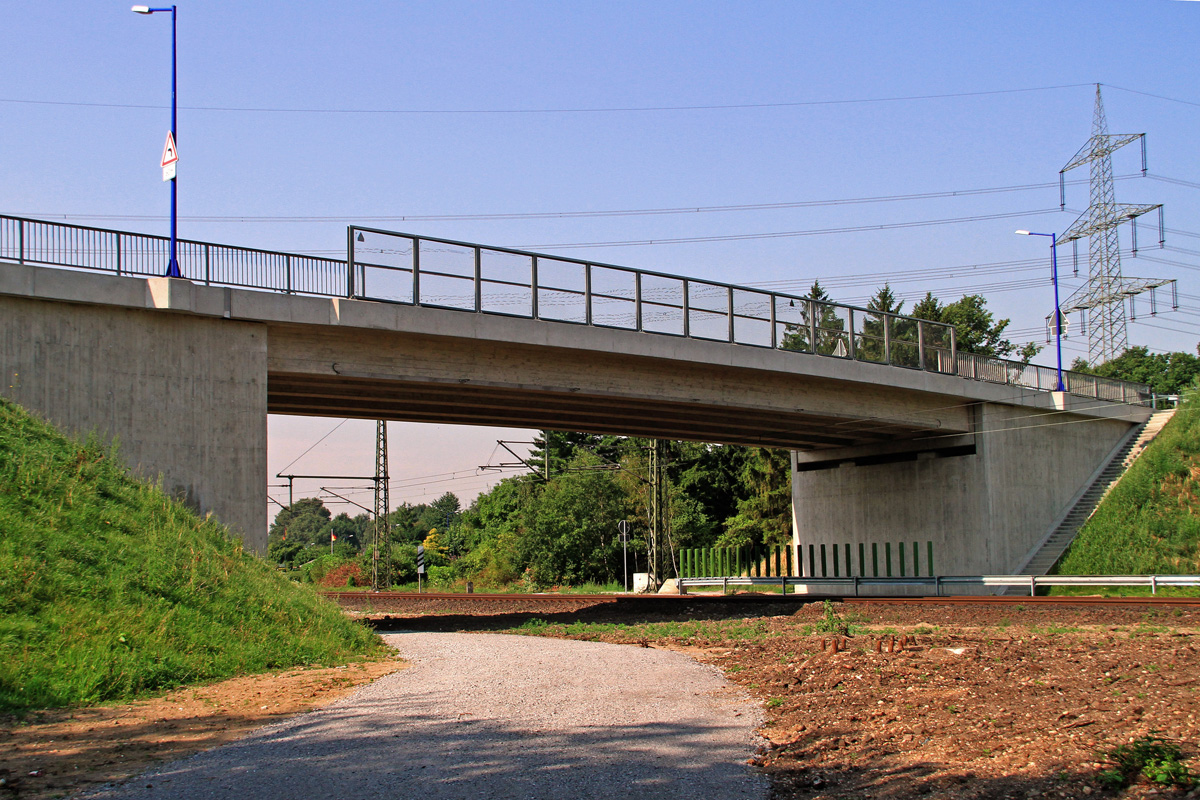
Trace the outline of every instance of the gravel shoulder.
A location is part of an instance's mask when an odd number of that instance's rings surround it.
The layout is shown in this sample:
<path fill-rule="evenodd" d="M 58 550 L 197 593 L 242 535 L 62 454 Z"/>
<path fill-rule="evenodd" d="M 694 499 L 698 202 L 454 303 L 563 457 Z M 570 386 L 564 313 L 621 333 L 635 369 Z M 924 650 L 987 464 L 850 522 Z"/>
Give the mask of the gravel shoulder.
<path fill-rule="evenodd" d="M 505 635 L 411 632 L 386 635 L 411 667 L 386 677 L 325 708 L 266 727 L 237 742 L 163 767 L 130 781 L 86 795 L 93 798 L 246 798 L 424 797 L 433 800 L 444 798 L 674 798 L 703 786 L 706 796 L 726 798 L 766 798 L 768 781 L 746 764 L 756 749 L 755 729 L 763 723 L 757 708 L 742 691 L 726 682 L 717 670 L 678 653 L 644 647 Z"/>

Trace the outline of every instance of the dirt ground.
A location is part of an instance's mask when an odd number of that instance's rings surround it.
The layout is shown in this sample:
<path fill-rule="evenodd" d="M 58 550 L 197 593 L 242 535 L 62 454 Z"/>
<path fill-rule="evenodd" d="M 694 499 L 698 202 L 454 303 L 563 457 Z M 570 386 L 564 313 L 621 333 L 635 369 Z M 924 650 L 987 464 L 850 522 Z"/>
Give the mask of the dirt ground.
<path fill-rule="evenodd" d="M 550 624 L 539 633 L 682 649 L 720 669 L 764 705 L 766 746 L 752 762 L 771 778 L 773 800 L 840 798 L 1003 798 L 1200 797 L 1200 787 L 1182 791 L 1141 783 L 1119 791 L 1103 788 L 1096 775 L 1109 766 L 1100 753 L 1153 731 L 1180 744 L 1194 774 L 1200 771 L 1200 606 L 1166 608 L 1061 605 L 1040 600 L 1006 606 L 856 602 L 831 604 L 832 618 L 820 603 L 664 603 L 649 613 L 633 614 L 612 604 L 564 614 L 506 613 L 493 617 L 459 616 L 452 604 L 425 616 L 384 619 L 382 625 L 448 630 L 500 629 L 517 626 L 534 616 L 551 623 L 589 622 L 617 624 L 697 619 L 727 622 L 672 635 L 648 636 L 645 628 L 604 627 L 574 634 Z M 844 633 L 819 632 L 841 626 Z"/>
<path fill-rule="evenodd" d="M 392 659 L 337 668 L 303 669 L 235 679 L 214 684 L 175 691 L 163 697 L 112 706 L 38 712 L 21 719 L 0 716 L 0 797 L 27 800 L 66 796 L 85 788 L 134 776 L 156 764 L 230 742 L 270 722 L 328 704 L 359 685 L 404 667 L 402 660 Z"/>
<path fill-rule="evenodd" d="M 861 602 L 822 604 L 755 598 L 717 600 L 671 598 L 643 603 L 576 601 L 566 608 L 551 602 L 506 600 L 480 614 L 479 606 L 430 598 L 418 607 L 370 608 L 379 629 L 509 630 L 535 618 L 551 623 L 596 622 L 571 637 L 680 649 L 717 666 L 764 705 L 763 748 L 752 762 L 771 778 L 773 800 L 841 798 L 1017 798 L 1200 797 L 1200 787 L 1182 791 L 1141 783 L 1119 792 L 1103 788 L 1096 775 L 1107 766 L 1100 753 L 1151 731 L 1180 743 L 1194 773 L 1200 771 L 1200 607 L 1084 607 L 1034 602 L 1005 606 Z M 227 742 L 271 721 L 325 704 L 361 683 L 401 667 L 393 661 L 333 670 L 301 670 L 182 690 L 163 698 L 107 708 L 46 712 L 20 722 L 0 718 L 0 799 L 61 796 L 89 785 L 125 778 L 162 761 Z M 656 632 L 636 623 L 703 621 Z M 548 635 L 573 635 L 554 624 L 537 628 Z"/>

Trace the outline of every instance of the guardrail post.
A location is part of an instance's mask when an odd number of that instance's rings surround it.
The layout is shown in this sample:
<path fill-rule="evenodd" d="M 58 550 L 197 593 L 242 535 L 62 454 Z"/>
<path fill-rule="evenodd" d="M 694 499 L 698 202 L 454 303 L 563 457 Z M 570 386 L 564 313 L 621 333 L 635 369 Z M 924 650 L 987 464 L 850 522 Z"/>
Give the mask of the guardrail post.
<path fill-rule="evenodd" d="M 924 334 L 924 322 L 917 320 L 918 357 L 919 367 L 922 371 L 927 371 Z"/>
<path fill-rule="evenodd" d="M 734 291 L 732 285 L 727 288 L 727 302 L 728 324 L 728 343 L 735 343 L 734 310 Z"/>
<path fill-rule="evenodd" d="M 1152 595 L 1156 595 L 1157 589 L 1157 575 L 1150 575 L 1151 581 Z"/>
<path fill-rule="evenodd" d="M 854 596 L 857 597 L 859 596 L 859 579 L 856 575 L 853 579 L 854 591 Z"/>
<path fill-rule="evenodd" d="M 940 576 L 935 576 L 935 596 L 941 597 L 940 585 L 941 576 Z"/>
<path fill-rule="evenodd" d="M 1036 594 L 1036 577 L 1030 574 L 1029 579 L 1030 597 L 1034 597 Z"/>
<path fill-rule="evenodd" d="M 420 283 L 419 279 L 420 261 L 420 239 L 415 237 L 412 240 L 413 245 L 412 252 L 412 277 L 413 281 L 412 294 L 412 302 L 414 306 L 420 306 Z"/>
<path fill-rule="evenodd" d="M 589 263 L 585 265 L 585 321 L 588 326 L 593 325 L 592 290 L 592 265 Z M 685 336 L 686 334 L 686 320 L 685 322 Z"/>
<path fill-rule="evenodd" d="M 531 319 L 539 319 L 538 296 L 538 257 L 534 254 L 531 258 Z"/>
<path fill-rule="evenodd" d="M 818 354 L 817 337 L 817 301 L 810 299 L 807 302 L 809 330 L 809 349 L 811 353 Z"/>
<path fill-rule="evenodd" d="M 773 349 L 777 347 L 777 331 L 776 306 L 777 300 L 776 295 L 773 293 L 769 295 L 770 299 L 770 315 L 771 337 L 771 346 Z"/>
<path fill-rule="evenodd" d="M 682 285 L 683 295 L 682 299 L 683 331 L 684 337 L 690 338 L 690 301 L 689 297 L 690 281 L 685 278 Z"/>
<path fill-rule="evenodd" d="M 782 576 L 781 581 L 781 593 L 784 598 L 787 594 L 787 578 Z"/>
<path fill-rule="evenodd" d="M 474 251 L 474 277 L 475 299 L 475 311 L 478 313 L 482 311 L 482 282 L 481 259 L 481 248 L 475 246 Z"/>
<path fill-rule="evenodd" d="M 889 314 L 883 314 L 884 327 L 883 332 L 885 358 L 884 363 L 889 365 L 892 363 L 890 342 L 891 344 L 891 330 L 894 317 Z"/>
<path fill-rule="evenodd" d="M 856 356 L 854 317 L 854 310 L 847 308 L 848 345 L 847 349 L 849 360 L 855 360 Z"/>
<path fill-rule="evenodd" d="M 642 272 L 635 272 L 635 295 L 634 299 L 635 305 L 635 330 L 639 332 L 643 330 L 642 288 Z"/>

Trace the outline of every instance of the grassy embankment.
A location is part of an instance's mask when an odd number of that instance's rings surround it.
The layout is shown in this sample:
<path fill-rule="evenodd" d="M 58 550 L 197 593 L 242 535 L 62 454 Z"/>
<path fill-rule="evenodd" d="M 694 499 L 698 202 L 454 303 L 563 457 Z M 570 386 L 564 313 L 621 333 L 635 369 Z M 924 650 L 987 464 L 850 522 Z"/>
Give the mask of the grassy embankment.
<path fill-rule="evenodd" d="M 1172 419 L 1112 490 L 1080 532 L 1055 570 L 1056 574 L 1200 574 L 1200 398 L 1193 394 L 1186 398 Z M 1148 593 L 1149 589 L 1123 588 L 1120 594 Z M 1197 594 L 1195 590 L 1159 590 L 1166 593 Z"/>
<path fill-rule="evenodd" d="M 116 701 L 187 684 L 300 665 L 341 664 L 382 652 L 378 637 L 306 588 L 292 583 L 261 560 L 249 554 L 215 521 L 202 519 L 158 489 L 130 477 L 112 451 L 93 443 L 74 442 L 0 397 L 0 712 Z"/>

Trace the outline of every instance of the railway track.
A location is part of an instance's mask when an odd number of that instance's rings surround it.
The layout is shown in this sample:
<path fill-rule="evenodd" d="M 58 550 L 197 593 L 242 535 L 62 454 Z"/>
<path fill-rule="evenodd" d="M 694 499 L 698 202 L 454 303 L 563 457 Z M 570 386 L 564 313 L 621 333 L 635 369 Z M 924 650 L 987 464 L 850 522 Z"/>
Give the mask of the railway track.
<path fill-rule="evenodd" d="M 981 606 L 1030 606 L 1191 607 L 1200 606 L 1200 597 L 1150 597 L 1036 596 L 845 597 L 840 595 L 740 593 L 725 595 L 693 592 L 686 595 L 622 594 L 521 594 L 331 591 L 321 593 L 347 610 L 370 614 L 410 614 L 445 613 L 484 615 L 514 613 L 567 613 L 601 605 L 613 605 L 634 614 L 652 611 L 679 611 L 681 604 L 697 609 L 723 605 L 777 605 L 782 603 L 799 605 L 828 599 L 854 605 L 871 604 Z"/>

